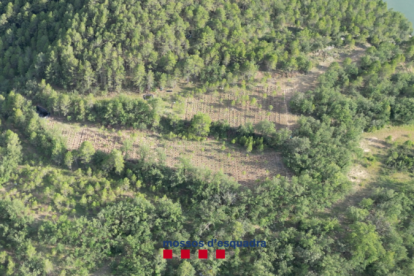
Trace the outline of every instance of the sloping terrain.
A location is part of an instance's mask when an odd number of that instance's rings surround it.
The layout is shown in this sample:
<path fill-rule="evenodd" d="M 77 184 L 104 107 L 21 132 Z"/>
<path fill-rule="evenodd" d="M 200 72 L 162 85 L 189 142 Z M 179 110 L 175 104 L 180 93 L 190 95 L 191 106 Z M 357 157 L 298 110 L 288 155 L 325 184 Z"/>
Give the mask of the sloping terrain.
<path fill-rule="evenodd" d="M 67 141 L 68 150 L 77 150 L 84 141 L 91 141 L 95 149 L 108 153 L 115 149 L 120 149 L 126 140 L 131 140 L 132 146 L 128 157 L 132 159 L 139 158 L 139 147 L 143 145 L 150 148 L 154 153 L 160 149 L 166 156 L 166 164 L 171 167 L 176 167 L 181 157 L 189 158 L 195 166 L 217 171 L 221 170 L 226 174 L 233 177 L 242 184 L 253 185 L 259 179 L 270 178 L 278 175 L 283 176 L 291 176 L 290 172 L 283 164 L 281 155 L 273 150 L 267 150 L 263 153 L 247 153 L 241 148 L 230 143 L 210 140 L 204 142 L 171 140 L 163 139 L 161 135 L 155 132 L 126 131 L 122 129 L 102 130 L 91 124 L 80 127 L 80 124 L 72 125 L 59 120 L 59 118 L 48 118 L 48 125 L 58 131 Z M 268 120 L 276 124 L 276 129 L 287 128 L 294 128 L 298 116 L 290 113 L 287 105 L 293 93 L 303 93 L 315 87 L 319 75 L 324 73 L 332 62 L 340 62 L 348 56 L 357 62 L 364 52 L 364 48 L 358 47 L 352 50 L 330 50 L 333 52 L 329 58 L 314 60 L 322 62 L 307 74 L 297 74 L 289 78 L 276 74 L 264 83 L 258 82 L 258 86 L 243 90 L 236 87 L 229 92 L 210 93 L 185 99 L 185 111 L 182 118 L 189 120 L 196 114 L 200 112 L 210 115 L 213 121 L 226 120 L 234 127 L 243 125 L 247 122 L 257 123 L 264 120 Z M 166 100 L 173 101 L 175 95 L 180 94 L 182 90 L 175 89 L 173 93 L 160 91 L 153 93 L 159 97 L 171 97 Z M 249 96 L 250 101 L 245 101 L 244 107 L 241 102 L 243 94 Z M 253 98 L 257 99 L 255 106 L 250 103 Z M 235 106 L 230 102 L 240 100 Z M 167 103 L 167 108 L 174 108 L 174 104 L 170 107 Z M 186 84 L 182 82 L 184 90 Z"/>

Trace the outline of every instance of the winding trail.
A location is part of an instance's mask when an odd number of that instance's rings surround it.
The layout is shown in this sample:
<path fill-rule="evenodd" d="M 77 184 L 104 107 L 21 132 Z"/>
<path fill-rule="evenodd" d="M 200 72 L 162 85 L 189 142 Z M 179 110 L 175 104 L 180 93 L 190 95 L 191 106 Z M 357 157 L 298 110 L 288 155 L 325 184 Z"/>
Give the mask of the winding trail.
<path fill-rule="evenodd" d="M 317 87 L 319 76 L 327 71 L 330 65 L 334 62 L 342 63 L 347 58 L 351 58 L 353 62 L 358 63 L 364 54 L 369 45 L 364 45 L 362 46 L 356 47 L 352 50 L 346 49 L 348 50 L 333 48 L 330 49 L 332 52 L 331 56 L 325 58 L 321 61 L 317 60 L 319 64 L 306 74 L 300 74 L 296 73 L 291 77 L 285 77 L 283 72 L 278 72 L 272 75 L 271 83 L 274 87 L 278 86 L 282 89 L 284 98 L 282 101 L 286 109 L 284 117 L 288 119 L 284 122 L 280 113 L 279 114 L 279 122 L 275 122 L 278 126 L 278 128 L 287 127 L 290 129 L 295 128 L 296 122 L 300 117 L 289 112 L 288 107 L 288 103 L 295 93 L 304 93 Z M 314 59 L 318 59 L 315 56 Z"/>

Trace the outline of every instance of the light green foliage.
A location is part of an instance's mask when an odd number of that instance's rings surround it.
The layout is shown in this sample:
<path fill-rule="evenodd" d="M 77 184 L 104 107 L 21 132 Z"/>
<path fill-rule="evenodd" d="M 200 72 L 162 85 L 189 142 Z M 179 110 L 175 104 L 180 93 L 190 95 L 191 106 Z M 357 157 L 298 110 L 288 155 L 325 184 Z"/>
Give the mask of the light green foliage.
<path fill-rule="evenodd" d="M 114 149 L 109 156 L 107 165 L 113 168 L 116 173 L 120 174 L 122 171 L 124 167 L 124 160 L 122 154 L 119 150 L 116 150 Z"/>
<path fill-rule="evenodd" d="M 184 114 L 185 112 L 185 99 L 179 98 L 177 98 L 173 106 L 173 110 L 178 114 Z"/>
<path fill-rule="evenodd" d="M 250 104 L 254 106 L 257 102 L 257 99 L 256 98 L 252 98 L 250 102 Z"/>
<path fill-rule="evenodd" d="M 191 264 L 191 263 L 187 261 L 183 261 L 179 266 L 177 270 L 177 276 L 192 276 L 196 275 L 196 271 L 195 270 Z"/>
<path fill-rule="evenodd" d="M 1 184 L 9 180 L 10 175 L 17 167 L 22 157 L 21 147 L 18 135 L 10 130 L 8 130 L 0 135 L 0 140 L 0 184 Z"/>
<path fill-rule="evenodd" d="M 92 143 L 88 141 L 84 141 L 81 145 L 80 147 L 77 151 L 77 158 L 78 158 L 84 163 L 89 163 L 95 153 L 95 150 Z"/>
<path fill-rule="evenodd" d="M 374 262 L 380 258 L 386 253 L 381 243 L 378 235 L 375 231 L 375 226 L 361 222 L 357 222 L 350 227 L 352 231 L 349 235 L 350 242 L 353 247 L 353 254 L 352 261 L 359 263 L 364 268 L 368 265 Z"/>
<path fill-rule="evenodd" d="M 246 150 L 247 152 L 251 152 L 253 148 L 253 140 L 251 139 L 250 138 L 247 144 Z"/>
<path fill-rule="evenodd" d="M 135 139 L 133 137 L 131 138 L 125 139 L 121 148 L 121 152 L 125 155 L 125 159 L 127 159 L 129 158 L 129 154 L 133 148 L 133 144 Z"/>
<path fill-rule="evenodd" d="M 194 116 L 191 121 L 191 125 L 189 129 L 189 136 L 196 138 L 200 137 L 201 138 L 205 137 L 209 134 L 210 130 L 211 119 L 209 115 L 207 114 L 199 113 L 195 115 Z"/>
<path fill-rule="evenodd" d="M 369 214 L 368 210 L 364 209 L 356 208 L 358 207 L 350 206 L 352 207 L 348 208 L 348 213 L 347 215 L 350 220 L 355 221 L 361 221 L 365 219 Z"/>
<path fill-rule="evenodd" d="M 273 123 L 269 121 L 261 121 L 255 126 L 255 130 L 261 134 L 265 136 L 269 136 L 276 132 L 276 131 L 275 127 Z"/>

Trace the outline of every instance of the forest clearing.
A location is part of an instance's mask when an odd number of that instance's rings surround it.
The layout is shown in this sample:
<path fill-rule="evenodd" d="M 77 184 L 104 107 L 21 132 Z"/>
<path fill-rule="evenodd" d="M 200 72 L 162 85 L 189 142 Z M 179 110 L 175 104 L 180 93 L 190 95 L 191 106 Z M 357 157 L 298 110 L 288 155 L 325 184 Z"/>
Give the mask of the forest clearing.
<path fill-rule="evenodd" d="M 117 132 L 105 130 L 92 126 L 81 126 L 78 124 L 73 124 L 63 123 L 54 118 L 50 118 L 47 123 L 51 129 L 66 138 L 67 145 L 69 150 L 77 150 L 84 141 L 90 141 L 96 149 L 108 153 L 115 149 L 120 149 L 126 140 L 132 144 L 127 155 L 129 160 L 139 158 L 139 150 L 143 147 L 150 149 L 149 158 L 157 158 L 158 150 L 165 155 L 165 161 L 166 165 L 172 168 L 176 167 L 180 162 L 180 158 L 188 158 L 191 164 L 197 167 L 208 169 L 215 172 L 222 171 L 242 184 L 251 185 L 258 179 L 263 179 L 267 177 L 273 177 L 278 175 L 287 176 L 287 170 L 283 164 L 280 154 L 274 151 L 259 153 L 254 152 L 247 154 L 245 150 L 239 146 L 224 142 L 211 139 L 202 142 L 194 141 L 173 140 L 163 139 L 162 136 L 154 132 L 144 131 L 135 131 L 125 130 Z"/>
<path fill-rule="evenodd" d="M 364 133 L 363 138 L 361 141 L 361 147 L 364 151 L 365 161 L 358 165 L 361 170 L 361 174 L 355 178 L 356 182 L 362 184 L 360 186 L 372 184 L 372 181 L 378 178 L 381 174 L 381 170 L 387 169 L 386 163 L 388 156 L 388 152 L 392 146 L 392 144 L 402 144 L 407 141 L 410 141 L 414 136 L 414 126 L 410 125 L 404 126 L 388 126 L 383 129 L 368 133 Z M 400 181 L 407 181 L 410 177 L 410 173 L 406 171 L 391 171 L 393 172 L 386 171 L 387 176 Z"/>
<path fill-rule="evenodd" d="M 363 154 L 363 158 L 356 162 L 348 174 L 349 179 L 354 183 L 351 193 L 342 200 L 337 202 L 332 210 L 338 214 L 344 213 L 349 206 L 354 206 L 364 198 L 367 198 L 373 195 L 378 188 L 386 186 L 390 179 L 403 183 L 409 181 L 412 176 L 412 172 L 407 171 L 391 170 L 387 165 L 387 159 L 393 143 L 397 143 L 402 144 L 407 141 L 411 140 L 414 136 L 414 126 L 409 125 L 403 126 L 388 126 L 383 129 L 372 132 L 364 133 L 360 143 Z"/>
<path fill-rule="evenodd" d="M 188 158 L 193 166 L 206 168 L 214 172 L 221 171 L 230 176 L 240 183 L 246 185 L 253 185 L 257 180 L 279 176 L 292 176 L 284 165 L 281 154 L 272 150 L 266 150 L 262 153 L 254 152 L 248 153 L 238 145 L 212 139 L 200 142 L 175 139 L 164 139 L 160 133 L 150 131 L 127 130 L 115 126 L 111 130 L 91 124 L 70 123 L 58 117 L 48 119 L 47 124 L 50 128 L 59 133 L 66 139 L 68 150 L 77 150 L 84 141 L 91 141 L 95 149 L 108 153 L 115 149 L 120 149 L 127 140 L 131 145 L 130 151 L 127 155 L 129 159 L 137 159 L 140 147 L 148 147 L 155 157 L 158 150 L 164 154 L 166 165 L 173 168 L 180 164 L 180 158 Z M 257 123 L 266 119 L 276 124 L 276 130 L 284 128 L 294 129 L 298 116 L 289 112 L 288 103 L 293 94 L 297 92 L 305 92 L 313 88 L 317 83 L 318 76 L 326 71 L 332 62 L 341 62 L 346 56 L 358 60 L 365 50 L 359 46 L 352 50 L 334 49 L 327 58 L 315 57 L 315 61 L 321 62 L 307 74 L 297 74 L 291 77 L 283 77 L 276 73 L 265 82 L 262 81 L 263 73 L 257 72 L 257 85 L 253 87 L 248 87 L 244 90 L 236 86 L 231 91 L 206 93 L 185 99 L 185 111 L 181 111 L 183 118 L 188 121 L 196 114 L 201 112 L 209 115 L 213 121 L 227 120 L 232 127 L 237 127 L 248 122 Z M 188 89 L 183 82 L 181 89 L 174 89 L 173 93 L 157 90 L 156 94 L 167 102 L 173 100 L 175 96 Z M 174 105 L 167 105 L 166 110 L 175 111 Z M 129 97 L 129 93 L 124 95 Z M 113 93 L 109 97 L 114 97 Z"/>
<path fill-rule="evenodd" d="M 323 52 L 327 56 L 313 54 L 313 62 L 318 63 L 311 71 L 306 74 L 294 74 L 290 77 L 286 77 L 286 73 L 275 73 L 263 83 L 263 72 L 258 72 L 256 79 L 258 85 L 245 90 L 238 88 L 233 89 L 227 92 L 212 92 L 199 96 L 186 99 L 184 118 L 189 121 L 195 113 L 202 112 L 210 115 L 213 121 L 223 120 L 227 120 L 233 128 L 244 124 L 249 121 L 253 123 L 257 123 L 264 120 L 268 120 L 276 123 L 277 129 L 294 125 L 299 117 L 288 112 L 288 104 L 292 96 L 296 93 L 303 93 L 314 88 L 317 84 L 318 77 L 326 71 L 333 62 L 337 62 L 341 63 L 345 58 L 351 58 L 354 62 L 358 62 L 365 50 L 367 46 L 358 46 L 353 49 L 331 49 L 327 52 Z M 166 95 L 161 93 L 160 96 Z"/>

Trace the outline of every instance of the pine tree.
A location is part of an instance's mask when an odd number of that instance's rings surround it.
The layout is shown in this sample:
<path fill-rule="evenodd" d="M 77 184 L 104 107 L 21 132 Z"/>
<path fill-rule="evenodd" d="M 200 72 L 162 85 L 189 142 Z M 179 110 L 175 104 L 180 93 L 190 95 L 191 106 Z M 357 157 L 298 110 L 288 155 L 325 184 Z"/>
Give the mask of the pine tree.
<path fill-rule="evenodd" d="M 6 182 L 10 178 L 11 174 L 17 167 L 20 161 L 21 161 L 22 155 L 21 151 L 22 149 L 18 135 L 11 131 L 12 130 L 8 130 L 2 134 L 0 142 L 0 184 Z"/>
<path fill-rule="evenodd" d="M 164 73 L 163 72 L 160 76 L 158 83 L 159 86 L 161 90 L 163 90 L 166 84 L 167 80 L 167 75 Z"/>
<path fill-rule="evenodd" d="M 77 158 L 78 158 L 84 163 L 88 163 L 91 161 L 92 157 L 95 153 L 95 150 L 92 143 L 88 141 L 84 141 L 81 145 L 81 146 L 77 152 Z"/>
<path fill-rule="evenodd" d="M 96 81 L 94 72 L 91 65 L 89 61 L 85 61 L 83 67 L 82 73 L 83 79 L 82 83 L 86 91 L 90 91 L 90 90 L 95 83 Z"/>
<path fill-rule="evenodd" d="M 278 63 L 278 58 L 276 54 L 270 54 L 266 57 L 266 61 L 265 61 L 267 68 L 270 72 L 270 70 L 274 70 L 276 69 L 277 61 Z"/>
<path fill-rule="evenodd" d="M 150 70 L 147 75 L 146 78 L 146 82 L 147 90 L 149 90 L 149 91 L 153 88 L 154 82 L 154 73 Z"/>
<path fill-rule="evenodd" d="M 253 137 L 250 137 L 248 140 L 247 146 L 246 149 L 247 152 L 251 152 L 253 149 Z"/>
<path fill-rule="evenodd" d="M 133 71 L 133 74 L 132 79 L 135 87 L 139 90 L 140 90 L 143 88 L 145 76 L 145 68 L 143 64 L 141 63 L 142 64 L 137 64 Z"/>
<path fill-rule="evenodd" d="M 52 156 L 51 156 L 54 162 L 55 162 L 59 165 L 62 161 L 63 153 L 65 151 L 65 147 L 64 146 L 61 142 L 60 140 L 54 139 L 52 143 L 53 144 L 52 149 Z"/>
<path fill-rule="evenodd" d="M 59 107 L 60 111 L 63 116 L 67 116 L 69 112 L 71 103 L 70 97 L 66 94 L 61 94 L 59 98 Z"/>

